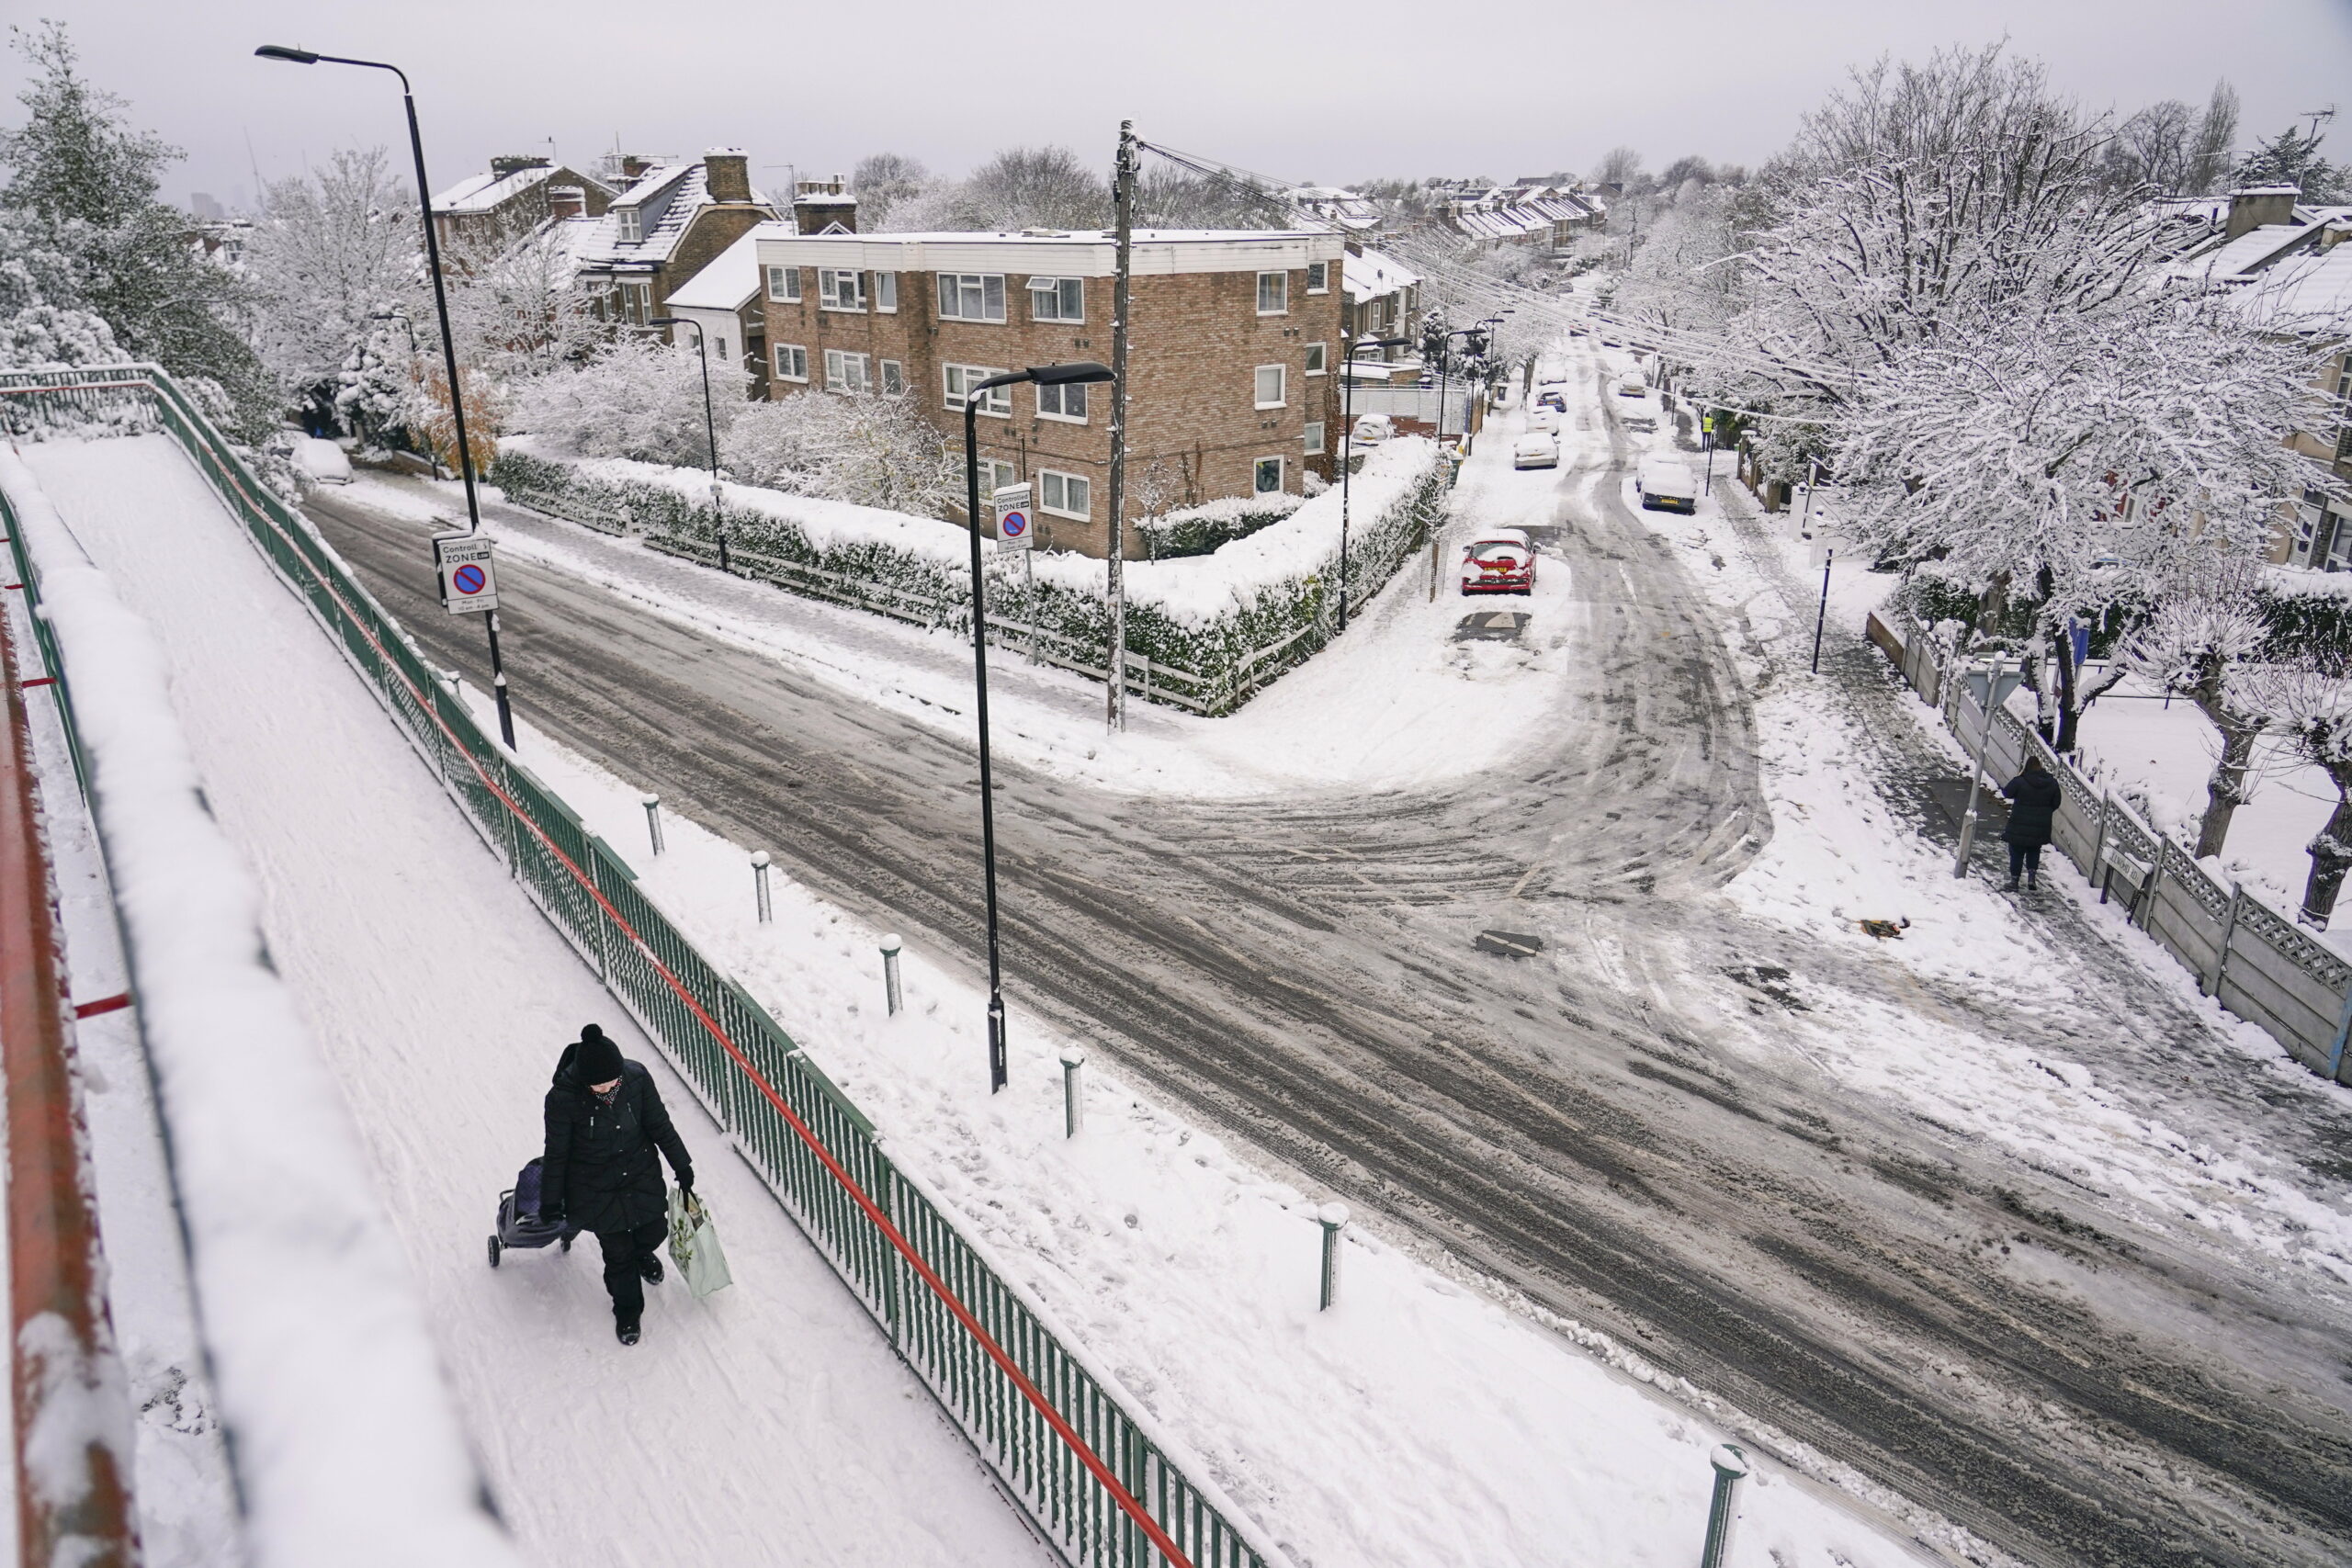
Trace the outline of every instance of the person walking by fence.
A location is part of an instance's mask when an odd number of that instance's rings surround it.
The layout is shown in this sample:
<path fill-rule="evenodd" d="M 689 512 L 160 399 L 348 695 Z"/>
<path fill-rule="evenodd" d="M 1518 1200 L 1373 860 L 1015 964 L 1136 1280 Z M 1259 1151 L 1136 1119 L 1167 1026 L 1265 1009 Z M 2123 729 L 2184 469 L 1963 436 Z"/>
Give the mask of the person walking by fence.
<path fill-rule="evenodd" d="M 2057 780 L 2045 770 L 2038 756 L 2029 754 L 2019 773 L 2002 791 L 2012 804 L 2003 837 L 2010 852 L 2010 870 L 2006 890 L 2017 891 L 2021 872 L 2028 888 L 2038 887 L 2038 872 L 2041 848 L 2052 840 L 2053 818 L 2063 800 L 2063 790 Z"/>
<path fill-rule="evenodd" d="M 668 1235 L 667 1193 L 655 1151 L 665 1156 L 682 1191 L 692 1192 L 692 1163 L 646 1067 L 623 1057 L 618 1047 L 593 1022 L 563 1051 L 545 1100 L 546 1145 L 542 1166 L 541 1214 L 595 1234 L 603 1257 L 604 1280 L 613 1303 L 616 1336 L 623 1346 L 639 1343 L 645 1282 L 660 1283 L 663 1276 L 657 1250 Z"/>

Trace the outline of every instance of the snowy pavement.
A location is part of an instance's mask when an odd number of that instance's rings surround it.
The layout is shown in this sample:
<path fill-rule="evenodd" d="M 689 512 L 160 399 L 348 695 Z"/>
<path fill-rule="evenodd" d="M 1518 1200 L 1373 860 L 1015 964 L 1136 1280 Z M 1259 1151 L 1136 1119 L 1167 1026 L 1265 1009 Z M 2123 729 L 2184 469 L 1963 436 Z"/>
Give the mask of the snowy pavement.
<path fill-rule="evenodd" d="M 1136 735 L 1102 737 L 1098 687 L 995 659 L 1010 993 L 1017 1043 L 1077 1038 L 1274 1186 L 1351 1201 L 1376 1239 L 1697 1388 L 1712 1416 L 1799 1470 L 1850 1486 L 1955 1553 L 1997 1562 L 1938 1514 L 2038 1562 L 2332 1562 L 2351 1536 L 2352 1426 L 2335 1371 L 2346 1310 L 2330 1267 L 2351 1165 L 2339 1100 L 2215 1025 L 2183 985 L 2105 939 L 2096 911 L 2025 911 L 1937 872 L 1915 805 L 1946 758 L 1905 710 L 1838 585 L 1822 680 L 1802 679 L 1816 590 L 1736 518 L 1640 513 L 1623 494 L 1629 462 L 1672 442 L 1623 431 L 1589 342 L 1570 352 L 1570 458 L 1559 472 L 1508 468 L 1509 412 L 1464 473 L 1447 552 L 1475 525 L 1527 523 L 1547 541 L 1532 642 L 1475 652 L 1451 696 L 1486 725 L 1359 735 L 1328 729 L 1255 784 L 1213 755 L 1220 725 L 1146 709 Z M 522 713 L 548 737 L 741 847 L 766 848 L 808 889 L 968 978 L 976 962 L 967 649 L 502 508 L 514 596 L 508 653 Z M 1367 605 L 1346 638 L 1244 711 L 1327 677 L 1363 724 L 1396 670 L 1437 679 L 1463 646 L 1433 639 L 1460 613 L 1408 573 Z M 366 484 L 312 498 L 330 536 L 441 661 L 479 670 L 477 647 L 436 620 L 420 567 L 430 498 L 394 503 Z M 1545 952 L 1520 964 L 1471 950 L 1482 927 L 1540 933 Z M 1854 924 L 1894 907 L 1914 928 L 1882 946 Z"/>
<path fill-rule="evenodd" d="M 1050 1560 L 869 1321 L 662 1062 L 483 848 L 327 638 L 270 572 L 168 438 L 149 438 L 28 447 L 28 459 L 81 542 L 163 639 L 175 662 L 175 699 L 217 815 L 264 885 L 271 953 L 330 1061 L 366 1142 L 502 1510 L 530 1559 L 550 1564 L 702 1562 L 1043 1563 Z M 729 1250 L 735 1288 L 697 1303 L 674 1282 L 650 1290 L 645 1342 L 631 1351 L 615 1344 L 591 1239 L 572 1251 L 513 1254 L 493 1273 L 484 1249 L 498 1194 L 539 1143 L 538 1103 L 561 1043 L 595 1019 L 653 1069 L 690 1149 Z"/>

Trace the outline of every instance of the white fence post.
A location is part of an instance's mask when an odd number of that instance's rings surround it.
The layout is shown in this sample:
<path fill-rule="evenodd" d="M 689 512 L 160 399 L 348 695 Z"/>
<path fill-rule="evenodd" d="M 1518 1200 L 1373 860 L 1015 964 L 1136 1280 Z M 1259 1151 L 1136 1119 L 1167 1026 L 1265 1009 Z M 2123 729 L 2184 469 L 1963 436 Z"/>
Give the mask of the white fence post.
<path fill-rule="evenodd" d="M 660 815 L 660 798 L 658 795 L 646 794 L 641 796 L 641 803 L 646 813 L 651 852 L 656 858 L 664 852 L 664 838 Z"/>
<path fill-rule="evenodd" d="M 1065 1105 L 1065 1138 L 1075 1138 L 1083 1127 L 1083 1091 L 1081 1071 L 1085 1059 L 1083 1054 L 1074 1049 L 1063 1049 L 1059 1057 L 1062 1066 Z"/>
<path fill-rule="evenodd" d="M 1319 1302 L 1318 1310 L 1328 1310 L 1336 1303 L 1339 1290 L 1340 1235 L 1351 1215 L 1345 1204 L 1331 1201 L 1316 1210 L 1316 1217 L 1321 1228 L 1322 1238 Z"/>
<path fill-rule="evenodd" d="M 750 858 L 754 875 L 757 919 L 760 923 L 770 923 L 772 919 L 772 903 L 769 875 L 771 858 L 766 851 L 753 852 Z"/>
<path fill-rule="evenodd" d="M 886 988 L 886 1002 L 888 1015 L 894 1016 L 903 1009 L 903 1002 L 899 963 L 901 938 L 893 932 L 884 936 L 881 946 Z"/>

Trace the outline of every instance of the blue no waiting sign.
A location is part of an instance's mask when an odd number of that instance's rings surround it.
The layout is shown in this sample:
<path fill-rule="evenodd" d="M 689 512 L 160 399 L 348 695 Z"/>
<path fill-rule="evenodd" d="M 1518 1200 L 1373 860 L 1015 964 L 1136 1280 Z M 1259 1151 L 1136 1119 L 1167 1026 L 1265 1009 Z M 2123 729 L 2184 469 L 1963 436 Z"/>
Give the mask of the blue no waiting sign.
<path fill-rule="evenodd" d="M 453 614 L 481 613 L 496 609 L 498 601 L 491 541 L 487 536 L 469 532 L 436 536 L 434 540 L 435 558 L 443 605 Z"/>
<path fill-rule="evenodd" d="M 1034 546 L 1034 533 L 1028 513 L 1031 502 L 1031 486 L 1025 482 L 996 489 L 990 496 L 997 517 L 997 542 L 1001 550 L 1030 550 Z"/>

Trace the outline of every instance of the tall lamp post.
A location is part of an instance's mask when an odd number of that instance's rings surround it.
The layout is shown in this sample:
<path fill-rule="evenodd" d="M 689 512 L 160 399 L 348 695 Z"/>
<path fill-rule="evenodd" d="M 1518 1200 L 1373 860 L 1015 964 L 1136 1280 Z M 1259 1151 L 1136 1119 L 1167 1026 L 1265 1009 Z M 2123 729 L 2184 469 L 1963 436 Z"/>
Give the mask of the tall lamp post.
<path fill-rule="evenodd" d="M 1447 384 L 1451 362 L 1451 344 L 1455 338 L 1469 338 L 1482 336 L 1484 329 L 1481 325 L 1454 330 L 1445 333 L 1441 350 L 1441 397 L 1438 412 L 1437 429 L 1438 438 L 1442 446 Z"/>
<path fill-rule="evenodd" d="M 1406 337 L 1388 337 L 1351 342 L 1344 358 L 1343 419 L 1344 428 L 1340 450 L 1340 465 L 1342 476 L 1342 525 L 1340 536 L 1338 631 L 1346 631 L 1349 608 L 1349 564 L 1350 479 L 1353 464 L 1352 394 L 1357 355 L 1363 350 L 1409 345 L 1413 340 Z"/>
<path fill-rule="evenodd" d="M 419 202 L 451 404 L 453 423 L 471 532 L 480 534 L 481 526 L 476 479 L 466 427 L 457 356 L 450 325 L 443 272 L 430 203 L 429 186 L 413 91 L 405 73 L 390 63 L 327 55 L 285 46 L 267 45 L 255 49 L 256 57 L 306 65 L 323 62 L 389 71 L 401 80 L 417 185 Z M 498 644 L 498 612 L 493 609 L 483 615 L 502 739 L 510 750 L 515 742 L 510 702 Z"/>
<path fill-rule="evenodd" d="M 732 571 L 722 504 L 718 457 L 716 445 L 715 421 L 704 328 L 698 321 L 673 316 L 650 319 L 648 325 L 659 327 L 690 326 L 695 332 L 701 367 L 710 466 L 715 534 L 719 565 L 722 571 Z"/>
<path fill-rule="evenodd" d="M 1004 1009 L 1001 1001 L 997 885 L 986 659 L 986 625 L 977 448 L 976 420 L 983 394 L 997 387 L 1023 383 L 1060 386 L 1114 381 L 1114 371 L 1097 362 L 1078 362 L 1029 368 L 993 376 L 967 388 L 964 414 L 972 595 L 987 938 L 989 981 L 988 1026 L 991 1093 L 999 1091 L 1008 1083 Z M 1123 679 L 1124 670 L 1114 669 L 1112 680 Z"/>

